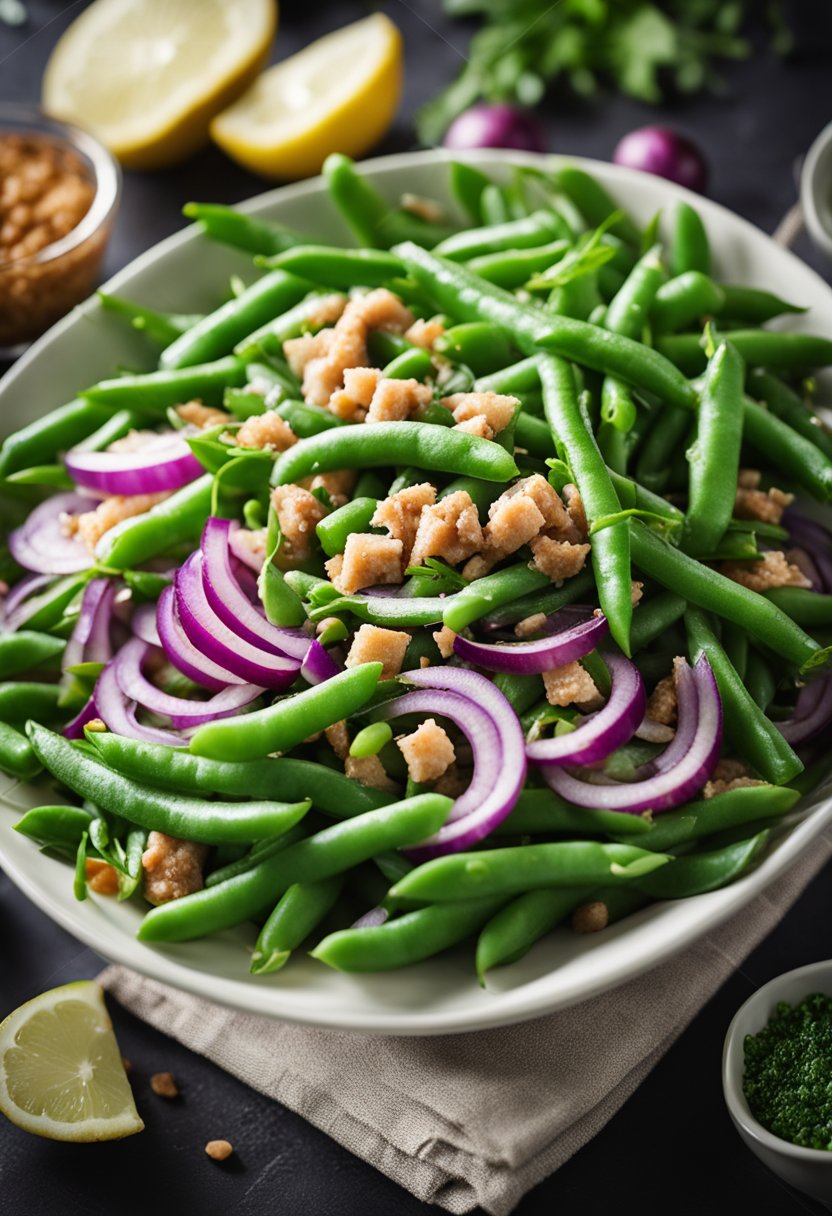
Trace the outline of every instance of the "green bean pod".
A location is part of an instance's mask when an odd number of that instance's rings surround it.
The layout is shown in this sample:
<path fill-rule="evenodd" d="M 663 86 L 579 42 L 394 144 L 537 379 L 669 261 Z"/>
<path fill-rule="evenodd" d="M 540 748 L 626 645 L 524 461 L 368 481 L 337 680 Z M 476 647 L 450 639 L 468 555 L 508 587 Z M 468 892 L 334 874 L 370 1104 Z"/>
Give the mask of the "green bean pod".
<path fill-rule="evenodd" d="M 676 204 L 673 231 L 670 247 L 670 266 L 672 275 L 676 277 L 690 271 L 695 271 L 706 275 L 710 273 L 711 258 L 709 241 L 706 229 L 697 211 L 686 202 L 681 201 Z"/>
<path fill-rule="evenodd" d="M 722 888 L 739 878 L 759 856 L 767 843 L 769 831 L 765 829 L 750 838 L 707 852 L 691 854 L 677 858 L 664 874 L 657 873 L 635 880 L 634 884 L 639 890 L 655 899 L 674 899 L 685 898 Z"/>
<path fill-rule="evenodd" d="M 748 366 L 795 372 L 806 371 L 829 365 L 832 361 L 832 339 L 803 333 L 754 329 L 731 331 L 730 338 L 737 351 Z M 702 371 L 707 361 L 699 333 L 667 335 L 658 339 L 657 350 L 688 376 L 696 376 Z"/>
<path fill-rule="evenodd" d="M 476 968 L 480 983 L 485 986 L 486 973 L 496 967 L 508 965 L 524 957 L 535 943 L 563 920 L 592 894 L 593 888 L 588 886 L 545 888 L 522 893 L 496 912 L 483 927 L 479 935 L 476 948 Z"/>
<path fill-rule="evenodd" d="M 272 255 L 303 241 L 302 237 L 281 225 L 272 222 L 267 223 L 222 204 L 190 202 L 184 205 L 183 214 L 187 217 L 196 220 L 210 238 L 252 254 Z"/>
<path fill-rule="evenodd" d="M 57 454 L 63 452 L 88 437 L 110 417 L 112 411 L 108 408 L 82 398 L 78 398 L 41 416 L 4 439 L 0 451 L 0 479 L 17 470 L 38 465 L 55 458 Z"/>
<path fill-rule="evenodd" d="M 83 399 L 113 410 L 125 408 L 133 409 L 142 414 L 158 416 L 170 407 L 196 399 L 207 405 L 217 406 L 222 404 L 224 390 L 229 387 L 239 387 L 246 383 L 245 364 L 232 354 L 212 362 L 171 370 L 164 369 L 143 374 L 127 375 L 101 381 L 81 393 Z"/>
<path fill-rule="evenodd" d="M 689 467 L 689 499 L 683 533 L 683 544 L 687 551 L 697 555 L 715 552 L 727 529 L 734 511 L 743 427 L 742 397 L 744 378 L 744 363 L 731 342 L 720 345 L 709 362 L 697 416 L 697 439 L 688 454 Z"/>
<path fill-rule="evenodd" d="M 394 255 L 383 250 L 370 248 L 343 250 L 324 245 L 309 244 L 295 247 L 273 257 L 260 260 L 260 264 L 271 269 L 281 269 L 318 285 L 338 290 L 346 290 L 358 283 L 368 286 L 378 286 L 403 273 L 404 267 L 402 261 Z"/>
<path fill-rule="evenodd" d="M 273 973 L 282 968 L 288 960 L 292 952 L 298 948 L 337 902 L 344 881 L 340 874 L 310 883 L 297 883 L 290 886 L 282 896 L 261 930 L 251 958 L 250 971 L 256 975 Z"/>
<path fill-rule="evenodd" d="M 703 317 L 724 311 L 726 292 L 708 276 L 698 271 L 689 270 L 671 279 L 657 290 L 651 313 L 651 319 L 655 333 L 667 333 L 686 328 Z"/>
<path fill-rule="evenodd" d="M 214 933 L 246 921 L 274 904 L 275 899 L 293 884 L 316 882 L 346 871 L 386 850 L 413 845 L 435 833 L 445 820 L 452 804 L 450 799 L 434 794 L 423 794 L 333 825 L 264 860 L 252 869 L 225 882 L 155 908 L 145 917 L 137 935 L 143 941 L 184 941 Z"/>
<path fill-rule="evenodd" d="M 211 510 L 212 474 L 207 473 L 154 506 L 146 513 L 125 519 L 103 534 L 96 548 L 96 556 L 101 563 L 115 570 L 136 567 L 181 542 L 197 539 Z"/>
<path fill-rule="evenodd" d="M 45 633 L 25 629 L 12 633 L 0 633 L 0 679 L 4 680 L 19 673 L 29 671 L 59 657 L 65 648 L 64 640 Z"/>
<path fill-rule="evenodd" d="M 710 798 L 693 801 L 656 817 L 646 833 L 638 837 L 641 847 L 661 852 L 676 848 L 742 825 L 785 816 L 799 800 L 801 794 L 794 789 L 769 785 L 755 785 L 729 790 Z M 623 843 L 628 841 L 619 836 L 614 837 Z"/>

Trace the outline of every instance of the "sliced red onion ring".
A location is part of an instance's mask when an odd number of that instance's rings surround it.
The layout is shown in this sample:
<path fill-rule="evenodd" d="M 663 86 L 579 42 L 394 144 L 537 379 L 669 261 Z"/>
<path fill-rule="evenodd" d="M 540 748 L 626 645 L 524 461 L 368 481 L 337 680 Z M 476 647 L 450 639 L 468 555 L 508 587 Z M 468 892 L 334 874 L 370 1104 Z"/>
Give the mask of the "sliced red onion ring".
<path fill-rule="evenodd" d="M 309 648 L 309 638 L 299 630 L 282 629 L 270 623 L 244 592 L 232 568 L 230 541 L 238 525 L 232 521 L 211 517 L 206 523 L 202 536 L 201 545 L 203 558 L 202 571 L 205 595 L 213 611 L 228 628 L 259 649 L 300 660 L 304 659 Z"/>
<path fill-rule="evenodd" d="M 140 639 L 134 638 L 127 642 L 120 650 L 114 661 L 115 676 L 122 693 L 127 697 L 155 713 L 169 717 L 175 729 L 186 729 L 206 722 L 233 715 L 257 698 L 265 690 L 255 685 L 232 685 L 215 694 L 209 701 L 183 698 L 166 693 L 155 686 L 143 673 L 144 664 L 153 654 L 155 649 Z"/>
<path fill-rule="evenodd" d="M 174 583 L 178 613 L 184 632 L 195 647 L 209 658 L 232 671 L 244 681 L 280 691 L 288 687 L 298 675 L 300 664 L 298 660 L 270 653 L 246 641 L 222 622 L 209 604 L 204 587 L 202 554 L 197 552 L 191 555 L 177 573 Z"/>
<path fill-rule="evenodd" d="M 342 668 L 332 657 L 322 644 L 316 638 L 310 644 L 307 640 L 307 651 L 300 669 L 301 676 L 311 685 L 320 684 L 340 672 Z"/>
<path fill-rule="evenodd" d="M 454 640 L 454 651 L 462 659 L 489 670 L 519 674 L 536 674 L 555 669 L 584 656 L 594 649 L 608 632 L 607 619 L 601 614 L 550 636 L 528 641 L 487 643 L 472 641 L 458 634 Z"/>
<path fill-rule="evenodd" d="M 64 727 L 62 732 L 63 736 L 69 739 L 79 739 L 84 737 L 84 728 L 90 722 L 100 717 L 94 696 L 91 696 L 78 714 Z"/>
<path fill-rule="evenodd" d="M 388 719 L 413 710 L 450 717 L 471 742 L 474 758 L 474 773 L 468 789 L 456 800 L 448 820 L 433 837 L 407 852 L 417 861 L 462 850 L 484 838 L 513 808 L 525 780 L 526 764 L 523 734 L 518 720 L 507 700 L 491 681 L 476 672 L 461 668 L 442 667 L 413 670 L 402 674 L 402 679 L 419 687 L 419 691 L 405 695 L 384 708 Z"/>
<path fill-rule="evenodd" d="M 832 593 L 832 536 L 821 523 L 790 508 L 784 513 L 783 524 L 787 527 L 794 544 L 807 552 L 821 580 L 822 589 Z"/>
<path fill-rule="evenodd" d="M 722 734 L 722 708 L 715 679 L 707 658 L 702 655 L 693 671 L 680 665 L 677 671 L 677 687 L 679 691 L 679 727 L 676 739 L 685 730 L 687 716 L 692 712 L 696 715 L 696 727 L 692 741 L 685 755 L 674 765 L 640 782 L 597 785 L 554 766 L 543 769 L 545 780 L 562 797 L 578 806 L 638 813 L 649 810 L 656 813 L 682 804 L 698 792 L 711 775 L 718 759 Z M 694 696 L 687 695 L 688 675 Z"/>
<path fill-rule="evenodd" d="M 24 577 L 12 588 L 7 592 L 2 601 L 2 607 L 4 615 L 11 614 L 30 596 L 48 584 L 53 576 L 49 574 L 29 574 Z"/>
<path fill-rule="evenodd" d="M 187 677 L 206 688 L 218 691 L 231 684 L 246 684 L 245 680 L 206 656 L 191 643 L 185 633 L 178 615 L 174 587 L 170 585 L 163 589 L 158 602 L 156 620 L 161 645 L 172 664 Z"/>
<path fill-rule="evenodd" d="M 154 436 L 134 451 L 92 451 L 72 449 L 65 456 L 66 469 L 77 485 L 105 494 L 130 495 L 149 494 L 175 490 L 194 480 L 204 472 L 203 468 L 182 436 L 175 431 Z"/>
<path fill-rule="evenodd" d="M 804 686 L 800 691 L 793 716 L 790 720 L 776 723 L 776 727 L 791 746 L 804 743 L 820 735 L 832 722 L 832 677 Z"/>
<path fill-rule="evenodd" d="M 151 743 L 155 743 L 175 747 L 187 747 L 187 739 L 171 731 L 141 724 L 136 720 L 136 703 L 125 697 L 118 683 L 115 665 L 115 660 L 111 660 L 102 671 L 97 681 L 93 695 L 99 716 L 113 733 Z"/>
<path fill-rule="evenodd" d="M 74 493 L 62 493 L 53 496 L 37 506 L 22 525 L 9 534 L 8 545 L 14 559 L 24 568 L 38 573 L 56 575 L 76 573 L 90 568 L 94 560 L 82 543 L 66 534 L 62 516 L 80 514 L 91 509 L 90 499 Z"/>
<path fill-rule="evenodd" d="M 787 560 L 798 568 L 809 581 L 812 591 L 821 592 L 825 589 L 825 582 L 813 557 L 803 547 L 795 547 L 787 550 Z"/>
<path fill-rule="evenodd" d="M 62 660 L 62 672 L 83 662 L 107 662 L 112 656 L 112 646 L 110 636 L 110 628 L 116 589 L 115 584 L 106 578 L 97 578 L 87 583 L 83 593 L 78 618 L 65 648 Z"/>
<path fill-rule="evenodd" d="M 157 605 L 153 603 L 144 603 L 135 608 L 130 619 L 131 628 L 135 636 L 152 645 L 162 646 L 156 622 Z"/>
<path fill-rule="evenodd" d="M 643 719 L 646 706 L 646 697 L 643 681 L 637 667 L 623 656 L 611 653 L 603 655 L 612 679 L 610 695 L 604 708 L 587 716 L 575 730 L 565 734 L 539 740 L 526 745 L 526 753 L 529 760 L 536 764 L 565 766 L 593 764 L 603 759 L 632 738 L 635 731 Z"/>

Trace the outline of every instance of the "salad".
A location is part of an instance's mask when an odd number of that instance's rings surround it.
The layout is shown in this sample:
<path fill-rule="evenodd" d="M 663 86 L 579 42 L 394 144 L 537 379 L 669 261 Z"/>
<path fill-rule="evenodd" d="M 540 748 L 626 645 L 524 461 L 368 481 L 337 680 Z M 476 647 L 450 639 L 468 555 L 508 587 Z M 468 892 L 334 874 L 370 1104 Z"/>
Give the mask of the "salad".
<path fill-rule="evenodd" d="M 248 251 L 261 275 L 206 315 L 168 314 L 104 293 L 101 303 L 145 334 L 159 362 L 149 374 L 122 370 L 9 437 L 0 449 L 0 478 L 18 520 L 8 535 L 0 656 L 0 769 L 41 788 L 44 804 L 23 814 L 15 829 L 74 865 L 75 895 L 144 900 L 141 941 L 184 942 L 251 922 L 253 974 L 275 973 L 302 947 L 327 966 L 357 972 L 396 969 L 472 939 L 478 976 L 518 959 L 558 923 L 591 933 L 655 900 L 685 898 L 729 884 L 755 864 L 786 815 L 826 774 L 823 737 L 832 721 L 832 537 L 816 515 L 832 496 L 832 436 L 808 402 L 813 369 L 832 363 L 832 339 L 764 327 L 798 308 L 769 292 L 720 282 L 698 212 L 679 202 L 662 243 L 658 219 L 642 231 L 583 170 L 519 168 L 501 185 L 464 162 L 450 165 L 452 192 L 468 224 L 456 228 L 432 200 L 408 196 L 393 208 L 338 154 L 323 169 L 331 197 L 356 236 L 356 249 L 336 248 L 216 204 L 187 206 L 208 237 Z"/>

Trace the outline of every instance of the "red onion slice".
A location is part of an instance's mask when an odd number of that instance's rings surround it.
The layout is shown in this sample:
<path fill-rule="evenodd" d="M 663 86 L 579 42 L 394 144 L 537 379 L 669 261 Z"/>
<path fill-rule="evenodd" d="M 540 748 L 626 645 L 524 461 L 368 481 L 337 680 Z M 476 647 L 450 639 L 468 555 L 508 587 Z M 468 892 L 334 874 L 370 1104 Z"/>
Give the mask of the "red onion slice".
<path fill-rule="evenodd" d="M 287 688 L 298 675 L 300 664 L 298 660 L 270 653 L 246 641 L 222 622 L 209 603 L 204 588 L 202 555 L 198 552 L 189 557 L 177 573 L 174 583 L 178 613 L 184 632 L 195 647 L 209 658 L 232 671 L 242 680 L 279 691 Z"/>
<path fill-rule="evenodd" d="M 134 451 L 91 451 L 72 449 L 65 456 L 66 469 L 77 485 L 107 495 L 127 495 L 151 494 L 178 489 L 200 476 L 205 471 L 181 435 L 175 432 L 156 435 Z"/>
<path fill-rule="evenodd" d="M 50 574 L 28 574 L 10 589 L 0 604 L 0 630 L 7 632 L 15 632 L 31 614 L 32 608 L 30 601 L 35 595 L 52 581 L 54 576 Z"/>
<path fill-rule="evenodd" d="M 134 609 L 130 619 L 130 625 L 134 635 L 147 643 L 158 647 L 162 645 L 156 623 L 157 605 L 153 603 L 143 603 Z"/>
<path fill-rule="evenodd" d="M 787 742 L 793 746 L 807 742 L 821 734 L 832 722 L 832 678 L 826 678 L 805 686 L 799 692 L 794 715 L 790 720 L 774 724 Z"/>
<path fill-rule="evenodd" d="M 156 621 L 161 645 L 172 664 L 186 676 L 206 688 L 218 691 L 231 684 L 244 684 L 248 682 L 206 656 L 191 643 L 185 633 L 178 615 L 174 588 L 170 584 L 161 591 L 157 607 Z"/>
<path fill-rule="evenodd" d="M 256 699 L 265 690 L 255 685 L 232 685 L 215 694 L 209 701 L 183 698 L 166 693 L 155 686 L 143 673 L 143 666 L 152 655 L 154 648 L 138 638 L 133 638 L 123 646 L 114 660 L 115 677 L 123 694 L 154 713 L 169 717 L 175 729 L 186 729 L 206 722 L 233 715 Z"/>
<path fill-rule="evenodd" d="M 151 743 L 155 743 L 174 747 L 187 747 L 187 739 L 168 730 L 144 725 L 136 720 L 136 703 L 125 697 L 118 683 L 114 659 L 105 666 L 98 679 L 93 695 L 99 716 L 113 733 Z"/>
<path fill-rule="evenodd" d="M 270 623 L 244 592 L 232 568 L 230 540 L 239 525 L 231 521 L 211 516 L 206 523 L 202 536 L 201 545 L 203 558 L 202 569 L 205 594 L 210 606 L 223 623 L 235 633 L 259 649 L 300 660 L 304 659 L 309 648 L 309 638 L 301 632 L 282 629 Z"/>
<path fill-rule="evenodd" d="M 317 639 L 307 643 L 307 651 L 300 669 L 301 676 L 311 685 L 319 684 L 339 673 L 343 669 L 332 657 L 322 644 Z"/>
<path fill-rule="evenodd" d="M 80 739 L 84 737 L 84 728 L 90 722 L 100 717 L 94 696 L 91 696 L 78 714 L 64 727 L 62 732 L 63 736 L 69 739 Z"/>
<path fill-rule="evenodd" d="M 420 688 L 418 693 L 407 694 L 386 707 L 386 717 L 393 717 L 419 707 L 426 713 L 449 716 L 470 739 L 474 755 L 474 774 L 467 790 L 456 800 L 448 820 L 432 838 L 406 852 L 417 861 L 463 850 L 484 838 L 512 809 L 525 781 L 526 761 L 523 734 L 518 720 L 506 698 L 486 677 L 464 668 L 439 667 L 408 671 L 400 678 Z"/>
<path fill-rule="evenodd" d="M 67 535 L 64 529 L 63 515 L 76 515 L 90 510 L 93 505 L 88 498 L 72 493 L 62 493 L 53 496 L 37 506 L 22 525 L 9 534 L 8 545 L 12 555 L 19 565 L 36 573 L 57 575 L 77 573 L 89 569 L 93 563 L 93 559 L 83 544 L 78 540 Z"/>
<path fill-rule="evenodd" d="M 542 739 L 526 745 L 526 753 L 529 760 L 536 764 L 565 766 L 593 764 L 603 759 L 632 738 L 635 731 L 643 719 L 646 706 L 646 696 L 642 679 L 637 667 L 623 656 L 612 653 L 604 656 L 612 681 L 610 695 L 603 709 L 586 717 L 575 730 L 563 735 Z"/>
<path fill-rule="evenodd" d="M 110 627 L 116 590 L 115 584 L 106 578 L 92 579 L 85 587 L 81 602 L 78 618 L 66 646 L 62 660 L 62 671 L 84 662 L 106 662 L 113 656 L 110 635 Z"/>
<path fill-rule="evenodd" d="M 707 658 L 703 654 L 691 674 L 697 695 L 695 705 L 692 698 L 679 696 L 679 735 L 685 727 L 687 715 L 693 710 L 697 718 L 693 739 L 687 753 L 674 765 L 640 782 L 601 785 L 595 784 L 553 766 L 542 770 L 546 781 L 560 796 L 578 806 L 638 813 L 649 810 L 655 813 L 683 804 L 698 792 L 711 775 L 718 759 L 722 734 L 722 707 L 715 679 Z M 681 688 L 683 667 L 677 671 L 677 682 Z"/>
<path fill-rule="evenodd" d="M 584 656 L 594 649 L 608 632 L 608 624 L 605 617 L 600 614 L 553 635 L 530 641 L 486 643 L 470 640 L 458 634 L 454 640 L 454 651 L 461 658 L 487 670 L 520 674 L 536 674 L 555 669 Z"/>
<path fill-rule="evenodd" d="M 641 723 L 634 733 L 635 737 L 646 742 L 658 744 L 671 742 L 675 736 L 675 731 L 673 727 L 659 722 L 645 715 Z"/>

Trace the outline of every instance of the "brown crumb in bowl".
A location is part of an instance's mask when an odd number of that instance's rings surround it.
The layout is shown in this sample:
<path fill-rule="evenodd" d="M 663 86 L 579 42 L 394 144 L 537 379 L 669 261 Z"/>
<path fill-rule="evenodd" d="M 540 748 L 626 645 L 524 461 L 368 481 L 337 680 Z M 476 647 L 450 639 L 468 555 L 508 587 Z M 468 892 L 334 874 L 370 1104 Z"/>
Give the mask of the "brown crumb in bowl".
<path fill-rule="evenodd" d="M 108 233 L 100 230 L 66 251 L 51 257 L 48 248 L 69 235 L 89 212 L 95 195 L 95 182 L 82 157 L 70 147 L 56 139 L 36 133 L 0 132 L 0 345 L 11 345 L 32 339 L 92 291 Z"/>

